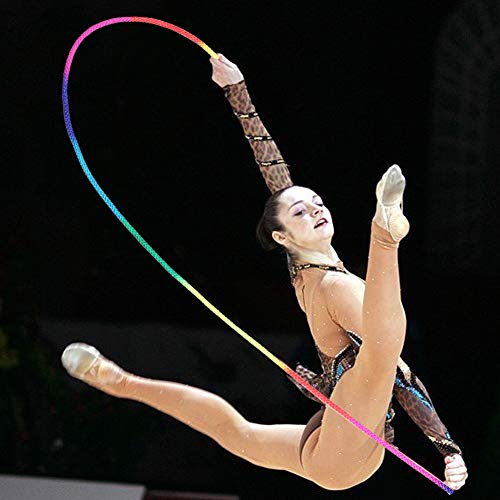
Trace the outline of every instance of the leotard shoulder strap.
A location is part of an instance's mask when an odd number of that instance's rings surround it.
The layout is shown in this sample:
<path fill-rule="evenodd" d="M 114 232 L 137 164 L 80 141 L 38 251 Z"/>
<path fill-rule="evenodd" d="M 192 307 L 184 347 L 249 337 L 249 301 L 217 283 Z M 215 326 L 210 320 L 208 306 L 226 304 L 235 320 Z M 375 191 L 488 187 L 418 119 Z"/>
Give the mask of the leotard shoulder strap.
<path fill-rule="evenodd" d="M 335 266 L 320 264 L 307 263 L 303 264 L 291 264 L 289 267 L 290 277 L 293 284 L 297 276 L 299 271 L 302 270 L 312 268 L 316 268 L 324 270 L 331 271 L 341 272 L 347 275 L 347 272 L 341 260 Z"/>

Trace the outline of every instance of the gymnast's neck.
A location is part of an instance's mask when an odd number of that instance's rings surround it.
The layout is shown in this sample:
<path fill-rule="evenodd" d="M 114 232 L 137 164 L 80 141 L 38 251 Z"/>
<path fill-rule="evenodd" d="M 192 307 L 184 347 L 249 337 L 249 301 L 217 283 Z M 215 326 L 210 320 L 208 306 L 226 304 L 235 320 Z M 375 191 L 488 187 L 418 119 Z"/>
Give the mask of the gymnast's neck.
<path fill-rule="evenodd" d="M 289 253 L 289 262 L 292 264 L 316 264 L 321 265 L 336 266 L 340 260 L 337 253 L 333 247 L 330 244 L 328 248 L 318 249 L 310 249 L 303 247 L 295 247 L 293 253 Z"/>

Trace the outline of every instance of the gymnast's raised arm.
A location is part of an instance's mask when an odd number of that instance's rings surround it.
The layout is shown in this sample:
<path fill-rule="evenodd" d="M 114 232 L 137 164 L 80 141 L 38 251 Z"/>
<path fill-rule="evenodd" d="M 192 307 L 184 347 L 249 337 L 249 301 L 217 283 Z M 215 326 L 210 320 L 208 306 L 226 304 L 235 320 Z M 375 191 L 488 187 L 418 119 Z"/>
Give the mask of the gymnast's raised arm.
<path fill-rule="evenodd" d="M 269 189 L 273 193 L 283 188 L 293 186 L 288 167 L 277 146 L 259 117 L 249 95 L 243 75 L 237 66 L 219 53 L 220 59 L 210 58 L 213 67 L 212 80 L 222 87 L 234 113 L 238 118 L 247 139 L 253 151 L 255 159 Z"/>

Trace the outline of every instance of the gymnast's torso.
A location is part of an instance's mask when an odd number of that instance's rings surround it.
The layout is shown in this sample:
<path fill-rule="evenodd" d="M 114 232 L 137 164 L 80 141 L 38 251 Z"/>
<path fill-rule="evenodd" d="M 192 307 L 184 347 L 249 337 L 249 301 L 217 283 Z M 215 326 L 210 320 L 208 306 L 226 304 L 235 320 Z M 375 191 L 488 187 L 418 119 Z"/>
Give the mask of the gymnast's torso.
<path fill-rule="evenodd" d="M 346 331 L 352 331 L 361 336 L 362 306 L 365 286 L 363 280 L 346 270 L 340 260 L 335 266 L 320 266 L 298 262 L 291 266 L 292 283 L 301 309 L 305 312 L 310 330 L 317 348 L 320 353 L 331 358 L 336 357 L 351 341 Z M 348 310 L 343 307 L 347 300 L 350 304 Z M 353 310 L 358 314 L 352 314 Z"/>
<path fill-rule="evenodd" d="M 346 270 L 342 262 L 338 261 L 335 266 L 296 262 L 288 268 L 300 307 L 305 313 L 321 364 L 322 371 L 319 375 L 298 363 L 295 371 L 322 393 L 329 397 L 335 386 L 345 372 L 354 366 L 357 353 L 362 342 L 361 335 L 362 305 L 364 293 L 364 281 Z M 305 396 L 321 404 L 320 400 L 294 381 L 290 379 Z"/>

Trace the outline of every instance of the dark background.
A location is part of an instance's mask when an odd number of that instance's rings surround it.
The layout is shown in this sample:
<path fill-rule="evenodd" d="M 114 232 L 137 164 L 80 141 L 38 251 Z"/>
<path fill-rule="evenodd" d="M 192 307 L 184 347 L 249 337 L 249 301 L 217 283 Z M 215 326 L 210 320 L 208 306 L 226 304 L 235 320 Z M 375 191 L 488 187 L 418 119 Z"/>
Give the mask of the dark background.
<path fill-rule="evenodd" d="M 49 1 L 2 2 L 2 179 L 0 184 L 2 251 L 2 338 L 3 427 L 1 472 L 120 481 L 141 482 L 155 488 L 237 493 L 243 498 L 389 498 L 395 496 L 438 498 L 445 494 L 391 456 L 369 482 L 345 492 L 328 492 L 291 475 L 257 468 L 221 451 L 213 451 L 226 466 L 226 475 L 198 480 L 196 466 L 182 478 L 156 473 L 154 461 L 132 478 L 122 464 L 155 436 L 153 431 L 131 444 L 127 438 L 137 430 L 137 416 L 163 426 L 166 418 L 130 402 L 113 401 L 89 388 L 79 392 L 92 416 L 95 435 L 108 455 L 78 460 L 74 389 L 59 364 L 60 351 L 41 334 L 41 319 L 111 324 L 159 322 L 201 329 L 219 327 L 221 322 L 178 286 L 120 225 L 84 178 L 65 131 L 60 95 L 64 63 L 73 42 L 88 27 L 107 18 L 130 15 L 155 17 L 185 28 L 237 64 L 245 76 L 253 101 L 292 169 L 294 182 L 317 190 L 331 209 L 336 231 L 333 244 L 346 266 L 361 276 L 365 272 L 370 222 L 375 206 L 374 186 L 387 167 L 397 162 L 404 170 L 408 185 L 404 208 L 413 227 L 400 252 L 403 298 L 410 326 L 404 353 L 407 361 L 423 378 L 447 426 L 464 451 L 471 476 L 460 498 L 491 498 L 498 442 L 497 328 L 498 272 L 488 271 L 492 262 L 484 261 L 479 271 L 465 264 L 452 272 L 430 257 L 430 249 L 443 244 L 439 234 L 428 236 L 429 217 L 450 217 L 455 207 L 444 204 L 442 214 L 429 210 L 430 147 L 435 45 L 444 22 L 461 2 L 334 1 L 325 3 L 254 2 Z M 176 34 L 149 25 L 123 24 L 100 30 L 82 43 L 72 66 L 69 89 L 72 123 L 87 163 L 102 188 L 130 222 L 170 265 L 230 318 L 249 332 L 261 329 L 282 332 L 307 337 L 306 319 L 296 304 L 282 255 L 266 255 L 253 236 L 267 193 L 250 150 L 220 88 L 212 80 L 208 56 L 199 47 Z M 405 453 L 440 475 L 442 458 L 430 448 L 411 443 L 417 431 L 402 419 L 396 432 L 406 437 Z M 273 423 L 265 408 L 266 393 L 252 385 L 252 366 L 246 366 L 247 379 L 241 411 L 252 420 Z M 165 454 L 185 455 L 186 464 L 198 452 L 193 430 Z M 290 422 L 303 424 L 316 409 L 297 398 L 297 413 L 290 412 Z M 40 435 L 39 419 L 53 421 L 54 436 Z M 493 203 L 476 222 L 496 220 Z M 148 366 L 148 361 L 135 352 L 135 372 Z M 282 377 L 270 364 L 261 364 L 271 377 Z M 58 433 L 64 436 L 65 447 L 54 449 Z M 310 343 L 300 359 L 315 358 Z M 110 435 L 106 411 L 115 424 Z M 199 446 L 216 448 L 207 438 Z M 183 359 L 167 359 L 182 368 Z"/>

